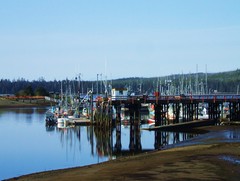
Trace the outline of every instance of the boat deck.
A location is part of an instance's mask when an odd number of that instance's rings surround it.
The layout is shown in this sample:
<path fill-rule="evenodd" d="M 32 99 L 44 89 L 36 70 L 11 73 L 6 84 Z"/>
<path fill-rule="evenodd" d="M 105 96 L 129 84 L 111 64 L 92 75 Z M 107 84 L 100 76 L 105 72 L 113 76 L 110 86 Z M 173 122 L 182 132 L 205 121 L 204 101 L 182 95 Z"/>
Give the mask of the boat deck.
<path fill-rule="evenodd" d="M 79 118 L 75 118 L 71 120 L 71 123 L 75 125 L 90 125 L 91 123 L 90 119 L 83 117 Z"/>

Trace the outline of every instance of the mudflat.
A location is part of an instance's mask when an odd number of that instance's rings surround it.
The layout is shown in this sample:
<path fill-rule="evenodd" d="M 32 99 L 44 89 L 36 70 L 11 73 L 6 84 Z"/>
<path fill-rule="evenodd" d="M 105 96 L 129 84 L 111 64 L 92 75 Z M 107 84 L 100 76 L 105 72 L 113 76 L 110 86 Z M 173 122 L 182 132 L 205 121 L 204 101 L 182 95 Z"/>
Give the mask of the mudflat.
<path fill-rule="evenodd" d="M 240 126 L 212 126 L 210 127 L 204 127 L 200 129 L 210 132 L 198 136 L 190 140 L 171 146 L 164 150 L 159 150 L 130 157 L 125 157 L 99 164 L 81 167 L 36 173 L 15 178 L 9 180 L 56 180 L 60 181 L 65 180 L 140 180 L 220 180 L 229 180 L 238 181 L 240 177 Z"/>

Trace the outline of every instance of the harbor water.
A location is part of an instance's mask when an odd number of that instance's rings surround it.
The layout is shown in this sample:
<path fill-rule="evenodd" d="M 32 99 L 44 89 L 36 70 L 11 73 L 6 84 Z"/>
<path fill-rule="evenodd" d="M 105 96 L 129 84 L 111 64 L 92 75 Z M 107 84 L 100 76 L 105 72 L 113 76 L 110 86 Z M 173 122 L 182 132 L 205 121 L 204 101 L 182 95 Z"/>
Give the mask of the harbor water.
<path fill-rule="evenodd" d="M 64 127 L 60 125 L 58 126 L 45 126 L 45 114 L 48 108 L 16 108 L 0 109 L 0 135 L 1 139 L 0 143 L 1 147 L 0 152 L 0 180 L 19 176 L 37 172 L 74 167 L 82 166 L 104 162 L 109 160 L 116 159 L 121 156 L 137 154 L 138 153 L 151 151 L 156 149 L 160 149 L 168 145 L 180 142 L 193 137 L 194 134 L 165 132 L 160 132 L 141 130 L 141 127 L 149 126 L 142 124 L 136 133 L 130 133 L 130 126 L 127 124 L 121 126 L 121 135 L 114 127 L 112 130 L 102 132 L 98 130 L 93 126 L 84 126 Z"/>

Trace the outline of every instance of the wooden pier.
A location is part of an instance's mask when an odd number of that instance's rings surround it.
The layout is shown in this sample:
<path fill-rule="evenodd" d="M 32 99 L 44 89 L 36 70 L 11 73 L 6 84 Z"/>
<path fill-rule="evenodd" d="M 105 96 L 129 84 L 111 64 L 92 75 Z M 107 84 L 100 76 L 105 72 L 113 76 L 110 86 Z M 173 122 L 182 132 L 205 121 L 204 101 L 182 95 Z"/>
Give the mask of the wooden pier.
<path fill-rule="evenodd" d="M 198 126 L 205 124 L 219 124 L 223 119 L 223 108 L 226 103 L 228 105 L 229 113 L 226 119 L 231 122 L 232 121 L 240 121 L 240 95 L 228 95 L 230 94 L 222 95 L 192 95 L 184 96 L 186 95 L 178 96 L 159 96 L 159 94 L 155 94 L 155 96 L 149 96 L 145 95 L 135 96 L 110 97 L 97 101 L 96 105 L 95 120 L 94 120 L 99 127 L 105 127 L 103 128 L 111 127 L 112 123 L 112 108 L 115 108 L 116 112 L 116 123 L 117 125 L 121 122 L 120 113 L 121 108 L 124 107 L 129 109 L 130 119 L 130 123 L 132 124 L 141 122 L 141 115 L 140 115 L 142 104 L 150 104 L 154 106 L 155 114 L 155 124 L 156 128 L 174 128 Z M 199 119 L 199 106 L 202 104 L 207 104 L 208 110 L 208 116 L 207 120 L 201 121 L 194 121 Z M 170 105 L 174 116 L 171 121 L 168 120 L 167 115 Z"/>

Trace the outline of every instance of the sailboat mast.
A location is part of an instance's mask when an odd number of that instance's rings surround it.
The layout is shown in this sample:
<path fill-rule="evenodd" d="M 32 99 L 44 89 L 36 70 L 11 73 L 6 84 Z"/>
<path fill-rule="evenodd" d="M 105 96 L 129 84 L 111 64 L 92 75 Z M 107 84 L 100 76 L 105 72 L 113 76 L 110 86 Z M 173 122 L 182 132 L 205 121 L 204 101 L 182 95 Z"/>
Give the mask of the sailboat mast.
<path fill-rule="evenodd" d="M 208 82 L 207 71 L 207 64 L 205 67 L 206 71 L 205 69 L 206 73 L 205 74 L 205 79 L 206 89 L 205 93 L 208 94 L 208 84 L 207 80 Z"/>
<path fill-rule="evenodd" d="M 62 104 L 63 96 L 63 91 L 62 84 L 62 80 L 61 83 L 61 102 Z"/>
<path fill-rule="evenodd" d="M 195 89 L 196 92 L 194 93 L 199 94 L 198 85 L 199 85 L 198 76 L 198 65 L 196 65 L 196 76 Z"/>

